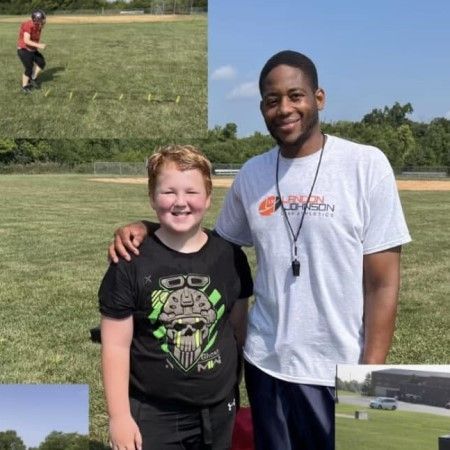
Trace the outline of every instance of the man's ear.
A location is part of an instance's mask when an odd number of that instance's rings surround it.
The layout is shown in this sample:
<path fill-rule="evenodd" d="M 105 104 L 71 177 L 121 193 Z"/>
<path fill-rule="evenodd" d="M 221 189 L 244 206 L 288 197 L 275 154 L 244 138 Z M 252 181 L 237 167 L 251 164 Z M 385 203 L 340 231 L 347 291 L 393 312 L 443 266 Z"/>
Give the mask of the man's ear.
<path fill-rule="evenodd" d="M 316 91 L 314 95 L 315 95 L 316 103 L 318 110 L 323 110 L 325 106 L 325 99 L 326 101 L 325 91 L 321 88 L 319 87 Z"/>

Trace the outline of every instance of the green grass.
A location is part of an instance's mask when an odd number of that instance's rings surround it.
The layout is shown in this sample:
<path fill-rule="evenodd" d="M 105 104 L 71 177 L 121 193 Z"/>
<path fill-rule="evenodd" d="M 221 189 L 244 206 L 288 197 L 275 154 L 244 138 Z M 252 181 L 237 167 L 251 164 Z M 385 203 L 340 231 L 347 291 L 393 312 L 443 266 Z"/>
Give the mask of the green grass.
<path fill-rule="evenodd" d="M 4 137 L 39 138 L 150 138 L 163 137 L 167 139 L 196 137 L 207 131 L 207 94 L 206 85 L 207 67 L 206 18 L 195 16 L 178 22 L 111 24 L 48 24 L 42 34 L 41 41 L 49 45 L 44 52 L 48 65 L 42 76 L 42 89 L 28 96 L 20 93 L 20 82 L 23 69 L 15 51 L 19 23 L 0 23 L 0 59 L 3 68 L 0 78 L 0 96 L 2 100 L 0 111 L 0 135 Z"/>
<path fill-rule="evenodd" d="M 89 328 L 98 324 L 97 289 L 107 267 L 106 248 L 117 226 L 139 218 L 152 218 L 148 204 L 145 185 L 106 184 L 90 181 L 89 176 L 75 175 L 2 175 L 0 179 L 0 324 L 0 382 L 15 383 L 89 383 L 91 391 L 91 438 L 106 443 L 107 423 L 102 393 L 99 360 L 99 346 L 89 341 Z M 402 193 L 405 210 L 415 242 L 405 248 L 403 261 L 404 271 L 398 325 L 391 362 L 400 363 L 448 363 L 450 317 L 448 313 L 449 271 L 449 246 L 450 192 Z M 205 219 L 206 226 L 213 226 L 226 189 L 215 189 L 213 206 Z M 250 252 L 250 261 L 254 267 L 254 253 Z"/>
<path fill-rule="evenodd" d="M 354 415 L 354 410 L 368 411 L 369 420 L 357 420 L 341 417 L 336 417 L 336 450 L 376 450 L 380 449 L 399 450 L 433 450 L 438 448 L 438 438 L 443 435 L 447 435 L 449 431 L 449 421 L 448 417 L 429 414 L 397 411 L 375 410 L 354 405 L 346 405 L 338 404 L 336 408 L 336 413 Z"/>
<path fill-rule="evenodd" d="M 450 311 L 449 307 L 450 277 L 450 192 L 416 192 L 406 191 L 401 193 L 402 202 L 408 224 L 413 241 L 404 247 L 402 259 L 402 282 L 397 327 L 389 359 L 389 363 L 425 363 L 429 364 L 440 363 L 447 364 L 450 359 Z"/>

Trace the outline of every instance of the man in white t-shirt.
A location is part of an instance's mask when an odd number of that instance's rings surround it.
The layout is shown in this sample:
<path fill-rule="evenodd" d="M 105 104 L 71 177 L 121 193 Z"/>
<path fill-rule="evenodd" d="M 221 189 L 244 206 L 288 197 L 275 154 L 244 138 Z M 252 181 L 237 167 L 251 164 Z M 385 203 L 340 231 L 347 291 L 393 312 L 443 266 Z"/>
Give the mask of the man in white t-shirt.
<path fill-rule="evenodd" d="M 330 450 L 334 448 L 334 378 L 337 364 L 383 364 L 390 348 L 395 322 L 400 275 L 400 246 L 410 241 L 391 167 L 381 150 L 323 134 L 320 129 L 319 112 L 325 106 L 325 92 L 319 87 L 316 69 L 312 61 L 304 55 L 293 51 L 283 51 L 270 58 L 261 71 L 259 85 L 262 98 L 260 108 L 268 129 L 278 145 L 274 149 L 250 159 L 239 172 L 227 196 L 216 225 L 216 233 L 235 244 L 255 247 L 257 259 L 255 287 L 255 303 L 250 312 L 244 355 L 246 362 L 246 384 L 252 409 L 256 450 Z M 116 231 L 116 248 L 110 247 L 110 258 L 117 260 L 116 251 L 126 257 L 123 245 L 134 252 L 147 231 L 142 223 Z"/>

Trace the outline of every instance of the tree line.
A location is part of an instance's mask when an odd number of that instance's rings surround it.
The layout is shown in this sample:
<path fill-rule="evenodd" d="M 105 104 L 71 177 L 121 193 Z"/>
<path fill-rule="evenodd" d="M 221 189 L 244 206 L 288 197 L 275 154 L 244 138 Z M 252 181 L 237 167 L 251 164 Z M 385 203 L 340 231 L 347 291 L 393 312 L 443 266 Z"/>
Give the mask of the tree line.
<path fill-rule="evenodd" d="M 372 377 L 370 372 L 365 376 L 365 380 L 363 382 L 359 382 L 356 380 L 352 380 L 344 381 L 337 377 L 336 382 L 336 388 L 338 391 L 343 391 L 354 392 L 355 394 L 359 394 L 365 396 L 374 396 L 374 389 L 372 385 Z"/>
<path fill-rule="evenodd" d="M 158 7 L 163 7 L 166 11 L 170 11 L 172 7 L 176 11 L 187 10 L 193 7 L 207 11 L 207 0 L 132 0 L 128 2 L 124 0 L 117 0 L 111 3 L 106 0 L 4 0 L 0 2 L 0 14 L 28 14 L 33 10 L 39 8 L 50 14 L 56 11 L 66 11 L 89 10 L 115 9 L 119 10 L 126 9 L 141 9 L 151 11 Z"/>
<path fill-rule="evenodd" d="M 88 450 L 89 448 L 89 443 L 88 436 L 75 433 L 65 433 L 54 431 L 50 433 L 38 447 L 29 447 L 28 450 Z M 27 449 L 21 437 L 14 430 L 0 431 L 0 450 L 27 450 Z"/>
<path fill-rule="evenodd" d="M 391 107 L 380 109 L 374 109 L 359 122 L 341 121 L 333 123 L 322 123 L 322 130 L 326 133 L 349 139 L 358 142 L 375 146 L 383 151 L 396 171 L 407 170 L 416 167 L 428 168 L 439 167 L 448 172 L 450 167 L 450 120 L 443 118 L 435 118 L 429 123 L 414 122 L 407 117 L 413 110 L 410 103 L 403 105 L 396 103 Z M 72 139 L 60 140 L 38 139 L 4 139 L 0 140 L 0 171 L 13 171 L 15 166 L 19 165 L 25 167 L 30 164 L 75 166 L 96 161 L 142 162 L 158 147 L 168 143 L 161 139 L 157 140 L 131 139 Z M 261 153 L 275 145 L 271 136 L 257 132 L 246 138 L 237 138 L 237 124 L 229 123 L 222 127 L 217 126 L 207 132 L 206 136 L 190 140 L 189 144 L 199 146 L 213 163 L 242 164 L 251 157 Z"/>

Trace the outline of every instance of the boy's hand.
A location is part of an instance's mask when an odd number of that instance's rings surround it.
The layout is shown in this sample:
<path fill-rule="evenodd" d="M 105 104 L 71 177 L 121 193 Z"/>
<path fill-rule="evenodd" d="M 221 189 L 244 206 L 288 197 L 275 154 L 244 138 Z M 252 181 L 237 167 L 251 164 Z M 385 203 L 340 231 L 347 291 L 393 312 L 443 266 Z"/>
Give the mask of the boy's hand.
<path fill-rule="evenodd" d="M 114 233 L 114 241 L 109 245 L 108 254 L 108 259 L 114 263 L 118 262 L 120 257 L 124 258 L 125 260 L 130 261 L 131 259 L 129 251 L 139 256 L 138 246 L 139 247 L 147 235 L 147 229 L 144 223 L 140 222 L 135 222 L 119 228 Z"/>
<path fill-rule="evenodd" d="M 142 450 L 142 437 L 138 427 L 131 415 L 128 414 L 123 416 L 118 416 L 110 418 L 109 425 L 109 432 L 111 447 L 114 450 Z"/>
<path fill-rule="evenodd" d="M 46 50 L 45 49 L 47 45 L 42 43 L 40 44 L 39 44 L 38 48 L 42 50 Z"/>

